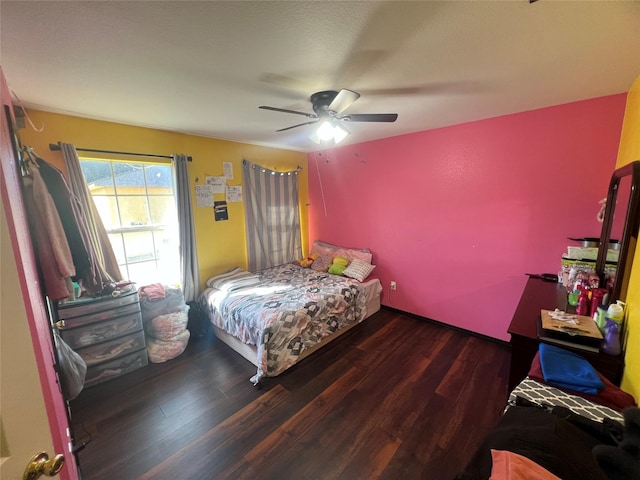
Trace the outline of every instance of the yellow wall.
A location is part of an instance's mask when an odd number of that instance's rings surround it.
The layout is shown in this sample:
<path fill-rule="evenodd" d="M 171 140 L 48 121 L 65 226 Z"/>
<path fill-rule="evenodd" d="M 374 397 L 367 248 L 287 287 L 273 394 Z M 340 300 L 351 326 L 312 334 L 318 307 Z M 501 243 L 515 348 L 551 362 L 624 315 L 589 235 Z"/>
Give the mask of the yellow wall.
<path fill-rule="evenodd" d="M 308 252 L 308 216 L 307 211 L 308 195 L 307 157 L 304 153 L 289 151 L 196 136 L 94 120 L 39 111 L 30 110 L 29 114 L 36 127 L 45 126 L 40 134 L 28 126 L 19 132 L 23 144 L 33 147 L 39 156 L 64 170 L 64 163 L 61 152 L 51 152 L 48 145 L 60 141 L 73 144 L 79 148 L 85 148 L 169 155 L 181 152 L 194 158 L 189 167 L 191 185 L 204 184 L 206 176 L 223 176 L 223 162 L 233 162 L 234 179 L 229 181 L 228 185 L 242 185 L 241 163 L 243 158 L 271 169 L 280 170 L 294 170 L 298 165 L 304 169 L 299 173 L 302 236 L 303 250 Z M 194 187 L 191 192 L 194 211 L 196 237 L 202 285 L 211 276 L 236 266 L 247 268 L 245 241 L 245 223 L 243 203 L 228 203 L 229 220 L 215 222 L 212 208 L 197 208 Z M 224 200 L 224 196 L 216 195 L 214 200 Z M 129 157 L 138 161 L 145 159 Z M 92 153 L 92 157 L 101 157 Z"/>
<path fill-rule="evenodd" d="M 633 261 L 627 296 L 627 309 L 626 320 L 627 346 L 625 360 L 625 370 L 621 387 L 626 391 L 633 395 L 636 401 L 640 401 L 640 254 L 637 250 Z M 632 86 L 628 94 L 619 150 L 616 167 L 620 167 L 640 159 L 640 75 Z"/>

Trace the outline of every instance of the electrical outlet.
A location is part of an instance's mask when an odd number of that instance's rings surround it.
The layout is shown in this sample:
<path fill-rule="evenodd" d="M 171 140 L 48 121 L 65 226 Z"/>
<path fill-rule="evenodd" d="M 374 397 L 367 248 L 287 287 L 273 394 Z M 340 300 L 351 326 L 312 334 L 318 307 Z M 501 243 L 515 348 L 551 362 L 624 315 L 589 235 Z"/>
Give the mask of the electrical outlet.
<path fill-rule="evenodd" d="M 397 285 L 395 281 L 391 281 L 390 284 L 390 289 L 395 291 L 397 287 Z"/>

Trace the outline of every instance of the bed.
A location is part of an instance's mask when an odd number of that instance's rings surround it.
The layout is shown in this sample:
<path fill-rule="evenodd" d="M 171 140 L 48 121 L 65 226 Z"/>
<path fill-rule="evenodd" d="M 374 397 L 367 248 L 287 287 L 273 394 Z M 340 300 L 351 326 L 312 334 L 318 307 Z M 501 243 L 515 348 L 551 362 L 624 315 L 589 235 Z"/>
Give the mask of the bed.
<path fill-rule="evenodd" d="M 207 280 L 207 289 L 200 295 L 199 300 L 212 323 L 217 337 L 257 367 L 257 372 L 250 380 L 257 386 L 262 378 L 276 376 L 380 310 L 381 283 L 377 278 L 358 280 L 308 268 L 303 268 L 295 262 L 270 268 L 255 274 L 236 268 Z"/>

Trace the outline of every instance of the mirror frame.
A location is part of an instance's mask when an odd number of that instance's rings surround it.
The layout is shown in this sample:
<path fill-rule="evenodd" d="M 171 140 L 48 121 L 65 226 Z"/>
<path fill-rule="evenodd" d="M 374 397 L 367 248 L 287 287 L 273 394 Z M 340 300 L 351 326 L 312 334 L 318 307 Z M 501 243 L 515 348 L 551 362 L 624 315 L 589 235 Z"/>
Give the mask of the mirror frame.
<path fill-rule="evenodd" d="M 596 264 L 596 272 L 600 279 L 600 285 L 606 286 L 605 270 L 607 254 L 616 206 L 616 201 L 621 179 L 631 175 L 631 181 L 629 199 L 625 212 L 621 210 L 617 214 L 624 213 L 624 226 L 622 236 L 619 240 L 619 255 L 617 267 L 609 297 L 609 303 L 614 303 L 617 299 L 625 302 L 629 277 L 636 246 L 640 222 L 640 161 L 634 161 L 614 171 L 610 181 Z M 617 205 L 618 209 L 623 209 L 625 205 Z"/>

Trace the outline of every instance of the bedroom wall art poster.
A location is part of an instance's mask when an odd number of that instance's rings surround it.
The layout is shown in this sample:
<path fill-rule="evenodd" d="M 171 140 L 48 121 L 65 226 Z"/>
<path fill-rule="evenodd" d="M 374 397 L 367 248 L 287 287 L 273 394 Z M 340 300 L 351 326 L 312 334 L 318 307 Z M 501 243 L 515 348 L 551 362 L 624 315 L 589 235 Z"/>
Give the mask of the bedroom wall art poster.
<path fill-rule="evenodd" d="M 227 202 L 242 202 L 242 187 L 240 186 L 227 186 L 226 189 L 226 198 Z"/>
<path fill-rule="evenodd" d="M 233 164 L 230 162 L 223 162 L 223 167 L 224 177 L 226 177 L 226 179 L 231 180 L 234 178 L 233 168 Z"/>
<path fill-rule="evenodd" d="M 210 207 L 214 206 L 213 193 L 213 188 L 209 185 L 195 185 L 196 195 L 197 207 Z"/>
<path fill-rule="evenodd" d="M 224 194 L 226 186 L 226 177 L 222 176 L 206 176 L 206 184 L 212 186 L 214 194 Z"/>
<path fill-rule="evenodd" d="M 227 205 L 226 201 L 215 201 L 214 208 L 214 215 L 215 221 L 219 221 L 228 220 L 228 212 Z"/>

